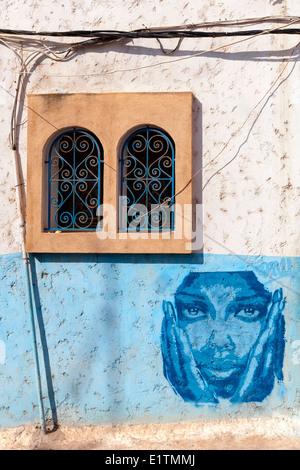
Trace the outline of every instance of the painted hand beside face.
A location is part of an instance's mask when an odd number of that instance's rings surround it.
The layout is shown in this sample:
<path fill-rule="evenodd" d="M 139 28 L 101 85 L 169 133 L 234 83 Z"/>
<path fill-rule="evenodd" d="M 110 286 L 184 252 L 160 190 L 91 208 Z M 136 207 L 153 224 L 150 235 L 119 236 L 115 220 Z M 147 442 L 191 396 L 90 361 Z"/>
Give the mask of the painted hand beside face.
<path fill-rule="evenodd" d="M 174 391 L 184 398 L 185 401 L 218 403 L 218 399 L 209 389 L 197 366 L 187 337 L 185 333 L 177 324 L 176 316 L 174 308 L 171 302 L 163 302 L 163 307 L 164 317 L 162 327 L 162 350 L 164 369 L 164 375 L 173 387 Z"/>
<path fill-rule="evenodd" d="M 285 302 L 281 288 L 274 292 L 269 306 L 265 324 L 263 326 L 255 345 L 250 353 L 246 368 L 239 385 L 234 395 L 231 399 L 232 402 L 262 401 L 271 391 L 274 385 L 275 375 L 279 380 L 283 380 L 282 371 L 282 361 L 283 355 L 280 349 L 282 347 L 280 342 L 278 342 L 278 337 L 280 333 L 283 335 L 284 325 L 284 319 L 282 315 L 285 306 Z"/>

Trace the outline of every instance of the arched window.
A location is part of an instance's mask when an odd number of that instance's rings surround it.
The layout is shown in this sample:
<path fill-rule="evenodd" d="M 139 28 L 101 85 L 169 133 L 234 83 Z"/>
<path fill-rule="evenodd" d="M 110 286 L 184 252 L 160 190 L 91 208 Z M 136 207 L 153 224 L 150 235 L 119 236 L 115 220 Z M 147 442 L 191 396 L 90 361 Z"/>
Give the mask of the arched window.
<path fill-rule="evenodd" d="M 174 230 L 174 214 L 172 208 L 175 202 L 175 143 L 169 134 L 163 130 L 147 125 L 134 132 L 127 138 L 122 147 L 120 161 L 121 188 L 120 193 L 121 197 L 120 210 L 120 230 L 153 231 Z"/>
<path fill-rule="evenodd" d="M 101 143 L 93 133 L 81 128 L 72 128 L 60 133 L 51 143 L 46 163 L 48 164 L 48 231 L 86 231 L 95 230 L 100 222 L 97 213 L 98 206 L 102 204 L 103 194 L 103 151 Z"/>

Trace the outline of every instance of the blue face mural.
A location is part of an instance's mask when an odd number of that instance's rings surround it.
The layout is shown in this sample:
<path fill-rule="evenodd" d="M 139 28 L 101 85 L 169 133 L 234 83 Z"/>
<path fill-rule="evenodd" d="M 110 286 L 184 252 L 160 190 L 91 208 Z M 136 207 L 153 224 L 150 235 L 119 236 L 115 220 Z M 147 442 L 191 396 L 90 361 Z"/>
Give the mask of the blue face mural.
<path fill-rule="evenodd" d="M 285 326 L 283 312 L 285 303 L 281 288 L 271 293 L 258 281 L 253 271 L 241 272 L 190 273 L 179 287 L 175 295 L 175 306 L 170 302 L 163 302 L 164 319 L 162 325 L 162 350 L 164 374 L 176 393 L 186 401 L 198 403 L 219 403 L 219 398 L 228 399 L 234 403 L 255 401 L 261 402 L 271 393 L 276 379 L 283 380 L 282 372 L 284 349 L 284 334 Z"/>

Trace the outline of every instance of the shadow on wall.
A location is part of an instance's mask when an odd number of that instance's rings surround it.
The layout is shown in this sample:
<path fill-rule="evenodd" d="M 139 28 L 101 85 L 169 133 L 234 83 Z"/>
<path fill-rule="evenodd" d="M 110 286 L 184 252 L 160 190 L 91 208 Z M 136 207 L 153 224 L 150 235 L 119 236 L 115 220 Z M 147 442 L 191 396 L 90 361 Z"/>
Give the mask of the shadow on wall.
<path fill-rule="evenodd" d="M 137 264 L 135 265 L 144 264 L 168 264 L 188 264 L 186 265 L 195 264 L 204 264 L 204 257 L 203 253 L 187 254 L 176 254 L 172 255 L 168 254 L 146 254 L 148 255 L 135 254 L 73 254 L 37 253 L 33 255 L 41 264 L 46 263 L 78 263 L 91 264 L 95 263 L 110 264 Z"/>
<path fill-rule="evenodd" d="M 48 427 L 55 431 L 60 421 L 71 423 L 81 421 L 92 423 L 101 415 L 100 422 L 120 423 L 127 414 L 128 400 L 127 391 L 124 386 L 126 362 L 132 338 L 126 331 L 135 320 L 134 315 L 138 317 L 139 311 L 130 316 L 122 315 L 122 298 L 124 286 L 120 282 L 117 268 L 109 264 L 95 263 L 94 256 L 92 266 L 82 270 L 76 261 L 74 269 L 67 269 L 64 258 L 59 266 L 56 260 L 47 273 L 44 257 L 40 266 L 37 258 L 31 257 L 31 268 L 35 306 L 42 351 L 40 361 L 45 372 L 46 385 L 42 395 L 48 399 L 44 402 Z"/>
<path fill-rule="evenodd" d="M 45 372 L 48 396 L 50 406 L 52 423 L 53 423 L 53 431 L 57 428 L 58 422 L 57 413 L 54 390 L 53 386 L 51 369 L 49 353 L 45 328 L 42 311 L 39 291 L 38 286 L 37 274 L 36 269 L 36 265 L 34 257 L 30 255 L 30 264 L 32 281 L 34 302 L 36 311 L 36 315 L 41 342 L 41 346 L 43 355 L 43 361 Z"/>
<path fill-rule="evenodd" d="M 289 57 L 293 49 L 293 48 L 278 50 L 267 50 L 251 51 L 247 50 L 240 52 L 225 52 L 219 51 L 205 52 L 205 49 L 183 49 L 183 46 L 169 57 L 163 52 L 159 46 L 155 47 L 147 47 L 140 45 L 132 44 L 130 40 L 124 41 L 120 47 L 120 43 L 112 43 L 108 45 L 102 45 L 100 49 L 97 47 L 90 47 L 89 52 L 96 54 L 101 54 L 111 52 L 120 52 L 121 49 L 124 55 L 128 54 L 129 56 L 136 55 L 147 55 L 161 57 L 165 57 L 166 62 L 170 61 L 174 58 L 183 58 L 187 56 L 204 53 L 198 57 L 200 61 L 203 58 L 215 58 L 225 60 L 265 62 L 282 62 L 283 58 Z M 223 37 L 224 44 L 229 44 L 235 40 L 232 38 L 227 38 Z M 79 52 L 75 55 L 78 57 L 85 54 L 85 50 L 79 49 Z M 299 58 L 299 53 L 290 60 L 296 63 Z M 245 48 L 247 48 L 248 41 L 245 41 Z M 124 72 L 124 67 L 120 67 L 123 74 Z M 174 43 L 176 43 L 178 39 L 174 39 Z M 111 72 L 114 73 L 118 71 L 116 70 Z M 201 45 L 201 39 L 199 39 L 200 43 Z M 197 60 L 197 55 L 195 57 Z"/>
<path fill-rule="evenodd" d="M 193 244 L 194 248 L 192 257 L 198 255 L 198 261 L 194 262 L 201 264 L 203 263 L 203 258 L 201 261 L 201 255 L 203 252 L 203 216 L 202 193 L 202 188 L 203 184 L 202 177 L 203 155 L 203 133 L 202 110 L 202 105 L 198 99 L 193 96 L 193 113 L 192 120 L 193 124 L 192 133 L 192 137 L 193 141 L 192 146 L 193 152 L 192 150 L 193 158 L 192 170 L 193 208 L 193 222 L 192 226 L 193 232 Z"/>

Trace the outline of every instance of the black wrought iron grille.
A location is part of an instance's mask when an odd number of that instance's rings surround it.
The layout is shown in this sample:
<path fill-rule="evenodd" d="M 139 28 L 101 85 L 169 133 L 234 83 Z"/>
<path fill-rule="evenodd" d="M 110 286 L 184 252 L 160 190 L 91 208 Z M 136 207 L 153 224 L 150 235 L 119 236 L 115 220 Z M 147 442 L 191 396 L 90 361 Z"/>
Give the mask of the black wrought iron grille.
<path fill-rule="evenodd" d="M 92 133 L 82 129 L 75 128 L 62 133 L 52 142 L 49 153 L 48 164 L 48 231 L 89 231 L 101 228 L 101 221 L 97 209 L 103 199 L 103 150 L 99 139 Z"/>
<path fill-rule="evenodd" d="M 175 145 L 173 139 L 164 131 L 150 126 L 146 126 L 130 135 L 126 140 L 122 148 L 120 161 L 121 167 L 121 193 L 120 216 L 120 230 L 153 231 L 174 230 L 174 214 L 172 208 L 175 202 Z"/>

